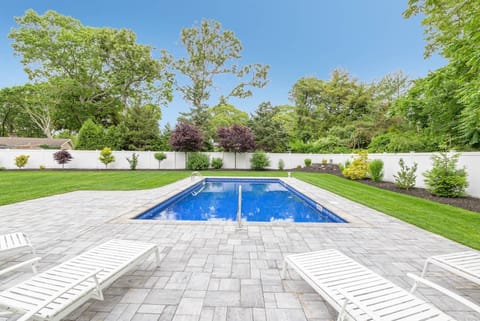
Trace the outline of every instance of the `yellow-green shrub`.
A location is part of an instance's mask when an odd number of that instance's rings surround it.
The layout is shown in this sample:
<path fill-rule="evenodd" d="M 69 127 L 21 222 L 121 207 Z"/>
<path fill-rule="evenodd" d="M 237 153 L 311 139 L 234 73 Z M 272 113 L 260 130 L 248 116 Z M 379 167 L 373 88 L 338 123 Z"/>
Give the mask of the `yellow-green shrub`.
<path fill-rule="evenodd" d="M 28 155 L 20 155 L 15 158 L 15 163 L 18 168 L 23 168 L 28 162 L 30 156 Z"/>
<path fill-rule="evenodd" d="M 352 180 L 357 180 L 362 179 L 366 177 L 368 172 L 368 152 L 366 151 L 359 151 L 358 153 L 358 157 L 357 157 L 346 167 L 342 170 L 342 174 L 346 177 Z"/>

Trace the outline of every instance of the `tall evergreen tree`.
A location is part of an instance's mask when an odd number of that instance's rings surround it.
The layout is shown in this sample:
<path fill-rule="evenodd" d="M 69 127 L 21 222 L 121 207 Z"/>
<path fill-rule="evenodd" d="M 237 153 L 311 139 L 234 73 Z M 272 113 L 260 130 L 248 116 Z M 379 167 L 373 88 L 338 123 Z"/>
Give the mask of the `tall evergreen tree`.
<path fill-rule="evenodd" d="M 250 129 L 252 130 L 257 149 L 263 150 L 267 152 L 285 152 L 288 147 L 288 136 L 281 120 L 275 117 L 279 111 L 275 106 L 274 108 L 270 102 L 265 102 L 260 104 L 255 112 L 252 116 L 249 125 Z"/>

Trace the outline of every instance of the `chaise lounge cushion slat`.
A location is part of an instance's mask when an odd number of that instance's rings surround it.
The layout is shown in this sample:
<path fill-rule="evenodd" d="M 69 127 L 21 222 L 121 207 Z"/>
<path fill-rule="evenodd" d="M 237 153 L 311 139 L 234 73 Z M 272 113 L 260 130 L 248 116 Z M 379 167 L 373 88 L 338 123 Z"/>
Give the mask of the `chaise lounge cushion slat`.
<path fill-rule="evenodd" d="M 44 320 L 58 320 L 65 316 L 79 306 L 96 295 L 96 284 L 92 277 L 85 279 L 90 274 L 96 275 L 101 290 L 106 288 L 135 265 L 159 250 L 155 244 L 124 240 L 111 240 L 67 261 L 0 293 L 0 309 L 7 310 L 23 314 L 28 313 L 34 309 L 43 306 L 33 317 L 33 319 Z M 54 297 L 54 299 L 45 306 L 43 304 Z"/>
<path fill-rule="evenodd" d="M 448 321 L 454 319 L 427 303 L 382 277 L 338 251 L 328 250 L 290 255 L 285 257 L 283 276 L 287 264 L 291 267 L 331 305 L 339 312 L 346 311 L 345 320 L 415 321 Z M 343 307 L 347 297 L 348 297 L 345 310 Z"/>
<path fill-rule="evenodd" d="M 476 252 L 472 251 L 467 251 L 463 252 L 459 252 L 429 257 L 426 262 L 422 274 L 422 278 L 427 271 L 427 269 L 429 264 L 433 264 L 445 269 L 449 271 L 465 278 L 475 283 L 480 284 L 480 254 Z"/>

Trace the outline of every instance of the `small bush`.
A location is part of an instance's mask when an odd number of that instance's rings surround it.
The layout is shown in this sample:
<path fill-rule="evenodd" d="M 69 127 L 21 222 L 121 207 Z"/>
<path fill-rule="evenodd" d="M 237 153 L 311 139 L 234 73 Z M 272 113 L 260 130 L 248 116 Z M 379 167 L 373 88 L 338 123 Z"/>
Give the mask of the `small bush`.
<path fill-rule="evenodd" d="M 40 165 L 39 168 L 41 170 L 45 170 L 46 168 L 46 166 L 44 165 Z"/>
<path fill-rule="evenodd" d="M 112 155 L 112 151 L 111 148 L 107 147 L 105 147 L 100 151 L 100 155 L 99 160 L 104 164 L 105 164 L 106 169 L 108 166 L 108 164 L 112 163 L 115 161 L 115 157 Z"/>
<path fill-rule="evenodd" d="M 256 151 L 252 156 L 251 160 L 250 158 L 251 169 L 256 170 L 262 170 L 269 166 L 270 165 L 270 161 L 268 157 L 265 152 L 261 151 Z"/>
<path fill-rule="evenodd" d="M 136 170 L 136 168 L 138 164 L 139 154 L 133 153 L 131 158 L 126 157 L 127 162 L 128 161 L 131 170 Z"/>
<path fill-rule="evenodd" d="M 0 171 L 2 171 L 6 170 L 6 167 L 0 166 Z"/>
<path fill-rule="evenodd" d="M 223 162 L 222 158 L 212 158 L 211 162 L 211 166 L 215 169 L 221 169 L 223 166 Z"/>
<path fill-rule="evenodd" d="M 306 159 L 304 159 L 305 168 L 306 167 L 310 167 L 311 163 L 312 165 L 312 160 L 308 158 Z"/>
<path fill-rule="evenodd" d="M 326 165 L 328 162 L 328 160 L 326 159 L 322 159 L 321 163 L 324 165 Z"/>
<path fill-rule="evenodd" d="M 203 170 L 208 169 L 210 161 L 209 160 L 209 156 L 206 154 L 195 152 L 189 155 L 187 163 L 187 169 L 192 170 Z"/>
<path fill-rule="evenodd" d="M 22 168 L 25 167 L 28 162 L 30 156 L 28 155 L 20 155 L 15 158 L 15 164 L 18 168 Z"/>
<path fill-rule="evenodd" d="M 467 174 L 465 168 L 457 170 L 456 165 L 458 161 L 459 154 L 456 154 L 450 157 L 445 153 L 441 153 L 438 155 L 432 155 L 433 165 L 431 170 L 424 173 L 425 181 L 427 188 L 433 195 L 445 197 L 457 197 L 465 195 L 465 189 L 468 185 L 467 178 Z"/>
<path fill-rule="evenodd" d="M 384 164 L 382 160 L 372 160 L 368 165 L 368 169 L 370 177 L 374 182 L 380 182 L 382 179 L 384 174 L 383 171 Z"/>
<path fill-rule="evenodd" d="M 283 160 L 284 159 L 280 159 L 278 162 L 278 169 L 282 171 L 284 170 L 285 164 Z"/>
<path fill-rule="evenodd" d="M 347 166 L 343 169 L 342 174 L 346 177 L 352 180 L 357 180 L 365 178 L 368 172 L 368 152 L 366 151 L 359 151 L 358 153 L 358 157 L 357 157 Z"/>
<path fill-rule="evenodd" d="M 298 166 L 295 168 L 300 169 L 303 167 L 301 165 L 296 165 Z"/>
<path fill-rule="evenodd" d="M 66 150 L 62 150 L 55 152 L 53 155 L 54 160 L 57 161 L 58 164 L 62 165 L 62 168 L 64 168 L 64 165 L 69 162 L 73 159 L 72 155 Z"/>
<path fill-rule="evenodd" d="M 416 162 L 412 167 L 406 166 L 404 160 L 400 157 L 399 163 L 400 169 L 401 170 L 397 172 L 397 175 L 393 175 L 397 187 L 408 190 L 409 189 L 414 187 L 416 182 L 416 177 L 415 173 L 417 169 L 418 165 Z"/>
<path fill-rule="evenodd" d="M 155 160 L 156 158 L 159 164 L 159 170 L 160 168 L 161 162 L 167 158 L 167 155 L 163 152 L 158 152 L 154 154 Z"/>

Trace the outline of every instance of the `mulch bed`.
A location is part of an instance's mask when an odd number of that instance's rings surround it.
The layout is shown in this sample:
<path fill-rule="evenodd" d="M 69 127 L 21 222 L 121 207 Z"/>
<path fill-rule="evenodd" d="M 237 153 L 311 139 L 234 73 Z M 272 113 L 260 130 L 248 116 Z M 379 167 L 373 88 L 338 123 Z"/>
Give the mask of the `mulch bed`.
<path fill-rule="evenodd" d="M 421 188 L 415 188 L 407 190 L 398 188 L 394 183 L 388 182 L 374 182 L 368 179 L 360 180 L 358 181 L 361 183 L 377 187 L 383 189 L 414 196 L 432 201 L 449 205 L 480 213 L 480 198 L 466 197 L 454 198 L 440 197 L 432 195 L 425 189 Z M 343 177 L 340 171 L 336 165 L 332 164 L 323 165 L 319 164 L 312 164 L 312 166 L 308 168 L 297 169 L 293 171 L 299 171 L 323 173 L 331 174 Z"/>

